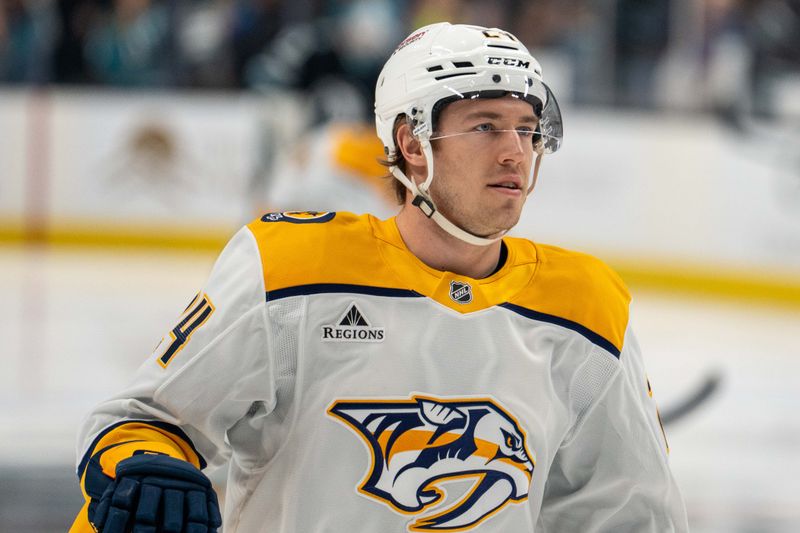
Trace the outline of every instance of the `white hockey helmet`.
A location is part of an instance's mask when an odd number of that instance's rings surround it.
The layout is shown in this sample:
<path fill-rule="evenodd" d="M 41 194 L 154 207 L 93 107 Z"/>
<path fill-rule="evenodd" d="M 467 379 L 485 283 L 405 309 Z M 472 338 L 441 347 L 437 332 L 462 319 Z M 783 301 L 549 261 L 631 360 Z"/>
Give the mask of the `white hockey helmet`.
<path fill-rule="evenodd" d="M 383 67 L 376 84 L 375 107 L 376 128 L 388 159 L 394 162 L 398 154 L 394 135 L 394 126 L 398 116 L 406 115 L 415 136 L 420 140 L 427 159 L 428 173 L 426 181 L 418 185 L 406 177 L 398 167 L 392 166 L 389 171 L 414 194 L 414 204 L 452 235 L 472 244 L 487 245 L 501 238 L 487 239 L 473 235 L 456 226 L 437 212 L 429 193 L 433 175 L 433 160 L 430 142 L 440 110 L 447 104 L 460 99 L 489 98 L 511 95 L 529 102 L 540 120 L 534 142 L 538 154 L 556 152 L 562 143 L 563 131 L 560 110 L 552 93 L 542 80 L 540 65 L 519 40 L 504 30 L 467 25 L 454 25 L 444 22 L 422 27 L 403 40 Z M 533 167 L 529 179 L 529 193 L 535 180 Z"/>

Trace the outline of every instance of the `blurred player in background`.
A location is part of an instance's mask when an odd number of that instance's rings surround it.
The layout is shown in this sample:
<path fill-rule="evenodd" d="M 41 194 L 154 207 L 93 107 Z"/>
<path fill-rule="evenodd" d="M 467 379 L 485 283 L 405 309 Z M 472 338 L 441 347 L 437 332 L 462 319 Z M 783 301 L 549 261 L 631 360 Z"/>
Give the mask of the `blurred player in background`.
<path fill-rule="evenodd" d="M 386 170 L 379 162 L 384 152 L 380 140 L 376 138 L 374 128 L 358 121 L 340 121 L 326 124 L 311 130 L 280 158 L 273 171 L 266 203 L 268 207 L 284 210 L 308 209 L 313 210 L 339 210 L 346 209 L 355 213 L 370 213 L 380 218 L 386 218 L 396 213 L 398 209 L 393 193 L 385 179 Z"/>
<path fill-rule="evenodd" d="M 401 36 L 395 30 L 400 13 L 388 2 L 353 2 L 336 14 L 318 20 L 291 25 L 279 33 L 271 45 L 251 61 L 246 72 L 249 86 L 268 96 L 275 92 L 290 94 L 300 98 L 300 113 L 292 116 L 289 127 L 282 127 L 280 134 L 267 130 L 263 131 L 263 170 L 252 187 L 258 200 L 257 213 L 267 210 L 345 210 L 357 213 L 368 212 L 381 218 L 396 214 L 398 209 L 391 189 L 384 179 L 385 170 L 378 162 L 383 156 L 383 145 L 375 136 L 372 93 L 385 59 Z"/>
<path fill-rule="evenodd" d="M 79 473 L 87 501 L 72 531 L 175 531 L 215 531 L 222 521 L 214 490 L 200 469 L 230 463 L 224 517 L 225 531 L 259 532 L 388 531 L 574 531 L 645 532 L 687 531 L 684 507 L 668 464 L 667 444 L 628 317 L 629 294 L 618 277 L 598 259 L 505 235 L 517 222 L 528 194 L 533 190 L 543 156 L 559 149 L 562 139 L 561 113 L 536 61 L 513 35 L 498 29 L 440 23 L 420 28 L 404 40 L 386 63 L 376 86 L 376 125 L 402 206 L 399 215 L 387 220 L 341 212 L 270 212 L 239 231 L 221 254 L 207 283 L 125 390 L 93 410 L 81 431 Z"/>

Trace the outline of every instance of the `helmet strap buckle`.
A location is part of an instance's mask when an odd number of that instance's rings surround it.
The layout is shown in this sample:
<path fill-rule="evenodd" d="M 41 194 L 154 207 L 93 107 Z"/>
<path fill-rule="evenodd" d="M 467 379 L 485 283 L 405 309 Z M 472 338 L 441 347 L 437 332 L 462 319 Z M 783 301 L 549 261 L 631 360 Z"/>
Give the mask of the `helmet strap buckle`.
<path fill-rule="evenodd" d="M 420 194 L 417 194 L 412 201 L 412 204 L 420 209 L 426 217 L 431 218 L 436 211 L 433 202 Z"/>

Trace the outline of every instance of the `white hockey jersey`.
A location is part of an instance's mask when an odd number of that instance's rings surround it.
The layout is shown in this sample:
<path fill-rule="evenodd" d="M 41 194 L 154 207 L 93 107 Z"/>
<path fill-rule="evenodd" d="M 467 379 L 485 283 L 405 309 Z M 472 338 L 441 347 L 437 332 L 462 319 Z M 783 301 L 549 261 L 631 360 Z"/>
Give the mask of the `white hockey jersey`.
<path fill-rule="evenodd" d="M 592 257 L 515 238 L 504 238 L 509 256 L 500 270 L 486 279 L 474 279 L 429 268 L 407 250 L 393 220 L 341 213 L 274 213 L 252 222 L 234 237 L 219 258 L 206 286 L 136 375 L 128 390 L 96 407 L 81 430 L 79 471 L 85 486 L 94 466 L 113 476 L 115 463 L 140 448 L 164 451 L 202 466 L 230 462 L 224 517 L 224 532 L 279 533 L 455 531 L 510 532 L 687 532 L 685 509 L 669 467 L 667 446 L 636 341 L 628 326 L 628 293 L 615 273 Z"/>

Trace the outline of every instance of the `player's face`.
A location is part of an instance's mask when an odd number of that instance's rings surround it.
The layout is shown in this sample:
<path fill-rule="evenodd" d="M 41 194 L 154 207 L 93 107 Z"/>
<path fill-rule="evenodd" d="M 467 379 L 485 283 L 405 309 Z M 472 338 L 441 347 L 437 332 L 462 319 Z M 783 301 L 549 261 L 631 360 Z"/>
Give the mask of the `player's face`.
<path fill-rule="evenodd" d="M 455 135 L 433 141 L 434 151 L 434 178 L 431 192 L 438 210 L 451 221 L 473 234 L 488 237 L 510 229 L 518 222 L 526 197 L 528 185 L 527 181 L 534 158 L 532 134 L 539 122 L 530 104 L 510 96 L 500 98 L 457 101 L 446 106 L 439 117 L 435 136 L 445 136 L 459 133 L 476 132 L 465 135 Z"/>

